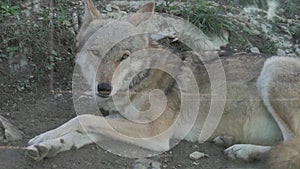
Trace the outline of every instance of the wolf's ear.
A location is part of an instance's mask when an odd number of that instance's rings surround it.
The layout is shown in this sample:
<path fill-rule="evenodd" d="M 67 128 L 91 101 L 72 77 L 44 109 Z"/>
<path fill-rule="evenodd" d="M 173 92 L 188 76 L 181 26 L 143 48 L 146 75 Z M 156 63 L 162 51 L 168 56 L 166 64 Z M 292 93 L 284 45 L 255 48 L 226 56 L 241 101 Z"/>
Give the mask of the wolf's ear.
<path fill-rule="evenodd" d="M 154 12 L 155 7 L 155 3 L 153 2 L 149 2 L 151 3 L 148 3 L 141 7 L 140 8 L 136 13 L 141 13 L 150 12 Z"/>
<path fill-rule="evenodd" d="M 77 43 L 76 45 L 79 50 L 84 40 L 85 31 L 86 31 L 92 21 L 96 19 L 101 18 L 101 15 L 99 11 L 94 5 L 92 1 L 93 0 L 85 0 L 85 10 L 82 22 L 82 24 L 76 38 L 77 39 Z"/>
<path fill-rule="evenodd" d="M 149 2 L 151 3 L 148 3 L 141 7 L 136 13 L 131 16 L 130 15 L 129 22 L 136 26 L 140 24 L 142 22 L 150 18 L 151 14 L 152 12 L 153 14 L 155 7 L 155 3 L 153 2 Z M 142 13 L 149 13 L 147 14 L 140 14 Z"/>
<path fill-rule="evenodd" d="M 83 25 L 88 25 L 92 20 L 96 19 L 101 18 L 101 16 L 100 12 L 94 5 L 92 1 L 93 0 L 85 0 L 85 11 L 83 19 Z"/>

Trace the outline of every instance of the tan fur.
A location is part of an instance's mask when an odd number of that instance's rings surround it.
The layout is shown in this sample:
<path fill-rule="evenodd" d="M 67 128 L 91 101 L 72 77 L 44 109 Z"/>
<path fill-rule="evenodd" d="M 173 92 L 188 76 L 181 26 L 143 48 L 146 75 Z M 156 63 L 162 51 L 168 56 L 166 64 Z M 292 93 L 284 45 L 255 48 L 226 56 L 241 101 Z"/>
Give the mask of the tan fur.
<path fill-rule="evenodd" d="M 178 85 L 170 75 L 160 70 L 141 71 L 132 81 L 132 86 L 129 97 L 130 105 L 126 99 L 126 95 L 121 95 L 119 101 L 113 102 L 111 96 L 105 98 L 97 96 L 97 101 L 102 110 L 112 114 L 116 113 L 122 114 L 123 118 L 115 119 L 91 115 L 80 115 L 59 127 L 44 133 L 30 140 L 27 148 L 30 156 L 34 159 L 38 160 L 69 150 L 73 147 L 79 148 L 94 141 L 100 142 L 108 137 L 122 142 L 128 143 L 154 151 L 164 151 L 170 148 L 172 139 L 184 139 L 193 142 L 201 141 L 199 137 L 209 111 L 212 97 L 211 92 L 211 82 L 205 67 L 197 55 L 190 52 L 179 53 L 180 58 L 185 58 L 184 62 L 190 67 L 194 74 L 199 87 L 200 107 L 199 111 L 191 105 L 188 111 L 180 114 L 181 92 Z M 264 154 L 270 151 L 274 145 L 282 141 L 286 142 L 274 149 L 272 157 L 277 161 L 282 161 L 281 167 L 292 164 L 299 165 L 299 155 L 300 139 L 294 135 L 300 135 L 300 58 L 275 57 L 268 59 L 261 57 L 242 55 L 238 55 L 220 59 L 225 71 L 227 90 L 226 104 L 222 118 L 209 140 L 210 141 L 217 137 L 221 141 L 227 138 L 231 138 L 230 146 L 224 151 L 229 158 L 248 160 L 262 158 Z M 115 23 L 118 28 L 123 28 L 115 30 L 105 27 L 112 20 L 99 18 L 100 12 L 96 10 L 91 1 L 87 0 L 84 21 L 77 38 L 79 51 L 76 62 L 81 68 L 82 73 L 93 92 L 97 94 L 97 85 L 103 83 L 111 84 L 112 88 L 111 95 L 115 95 L 119 91 L 123 91 L 122 83 L 136 67 L 150 66 L 155 63 L 147 58 L 133 62 L 138 52 L 148 49 L 151 54 L 161 50 L 159 45 L 154 45 L 145 35 L 130 37 L 120 42 L 109 50 L 104 58 L 103 46 L 99 45 L 99 38 L 109 36 L 102 45 L 112 46 L 114 42 L 109 40 L 124 35 L 119 31 L 130 32 L 135 32 L 137 27 L 149 18 L 152 14 L 139 16 L 138 13 L 153 12 L 155 5 L 151 3 L 144 5 L 138 12 L 127 19 Z M 168 101 L 164 110 L 158 118 L 148 123 L 139 123 L 134 121 L 152 119 L 152 114 L 143 114 L 151 107 L 149 95 L 153 89 L 160 89 L 165 95 Z M 159 64 L 166 66 L 170 65 L 175 77 L 186 78 L 184 81 L 190 82 L 189 76 L 182 71 L 184 67 L 178 63 L 173 61 L 172 55 L 160 55 Z M 185 130 L 193 120 L 197 120 L 188 134 Z M 195 119 L 191 119 L 191 112 L 195 112 L 199 115 Z M 211 60 L 207 65 L 213 65 L 219 61 Z M 132 111 L 130 104 L 140 111 Z M 119 105 L 122 110 L 116 109 L 114 104 Z M 97 62 L 101 59 L 101 63 L 98 68 Z M 120 133 L 127 136 L 132 137 L 121 137 Z M 64 139 L 64 145 L 58 140 Z M 100 28 L 107 31 L 98 32 Z M 289 147 L 295 147 L 294 151 Z M 188 88 L 189 84 L 184 87 Z M 270 163 L 275 166 L 274 162 Z"/>
<path fill-rule="evenodd" d="M 299 169 L 300 163 L 300 142 L 299 144 L 300 137 L 298 136 L 286 142 L 280 144 L 273 149 L 271 150 L 270 155 L 270 162 L 269 160 L 270 169 Z"/>

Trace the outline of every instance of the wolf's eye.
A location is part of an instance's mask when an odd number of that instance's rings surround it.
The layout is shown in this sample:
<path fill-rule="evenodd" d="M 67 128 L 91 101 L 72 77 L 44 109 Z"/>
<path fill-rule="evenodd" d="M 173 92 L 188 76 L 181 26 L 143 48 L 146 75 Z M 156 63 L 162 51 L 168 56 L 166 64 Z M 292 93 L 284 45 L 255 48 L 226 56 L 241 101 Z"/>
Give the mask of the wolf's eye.
<path fill-rule="evenodd" d="M 122 52 L 122 56 L 120 57 L 118 61 L 121 62 L 126 59 L 130 56 L 130 51 L 127 50 Z"/>
<path fill-rule="evenodd" d="M 93 54 L 94 55 L 98 57 L 100 57 L 100 51 L 98 50 L 91 50 L 91 51 Z"/>

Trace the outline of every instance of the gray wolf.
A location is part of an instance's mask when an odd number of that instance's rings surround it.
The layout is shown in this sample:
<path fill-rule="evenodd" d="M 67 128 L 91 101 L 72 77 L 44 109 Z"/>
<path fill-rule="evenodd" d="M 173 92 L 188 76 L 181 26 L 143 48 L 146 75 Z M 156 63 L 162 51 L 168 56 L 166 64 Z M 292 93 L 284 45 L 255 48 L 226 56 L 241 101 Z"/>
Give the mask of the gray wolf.
<path fill-rule="evenodd" d="M 80 115 L 57 128 L 46 132 L 35 137 L 29 141 L 27 149 L 29 156 L 36 160 L 40 160 L 74 148 L 78 148 L 91 143 L 104 141 L 108 138 L 154 151 L 165 151 L 171 149 L 170 142 L 174 139 L 181 139 L 183 134 L 185 139 L 192 142 L 197 142 L 210 105 L 211 91 L 209 78 L 203 64 L 195 64 L 197 60 L 192 53 L 186 52 L 184 57 L 196 73 L 196 79 L 200 95 L 200 109 L 195 124 L 186 136 L 182 129 L 192 122 L 185 118 L 176 121 L 179 114 L 181 99 L 179 87 L 169 74 L 157 69 L 143 71 L 133 78 L 129 85 L 129 89 L 132 93 L 129 98 L 132 104 L 139 110 L 145 112 L 151 105 L 148 95 L 152 89 L 161 89 L 168 100 L 163 113 L 156 119 L 148 123 L 139 123 L 132 120 L 148 119 L 153 117 L 136 113 L 122 113 L 114 107 L 112 98 L 117 91 L 121 89 L 120 85 L 133 67 L 145 67 L 152 63 L 147 61 L 137 64 L 132 64 L 135 51 L 151 48 L 160 49 L 160 45 L 152 43 L 148 36 L 136 36 L 122 42 L 109 51 L 102 64 L 98 67 L 93 63 L 98 57 L 102 58 L 103 51 L 85 44 L 94 34 L 100 28 L 106 25 L 110 20 L 101 18 L 100 14 L 91 1 L 87 0 L 83 22 L 77 38 L 77 45 L 80 51 L 77 57 L 77 61 L 86 80 L 96 94 L 100 108 L 109 114 L 120 113 L 123 117 L 112 118 L 87 114 Z M 276 57 L 266 58 L 243 55 L 221 58 L 225 71 L 227 86 L 227 96 L 223 116 L 216 129 L 208 141 L 213 141 L 229 146 L 224 152 L 229 158 L 247 160 L 263 158 L 264 154 L 269 152 L 272 156 L 270 164 L 275 168 L 299 168 L 300 154 L 300 62 L 299 58 Z M 130 31 L 149 18 L 132 15 L 128 20 L 114 23 L 123 31 Z M 155 7 L 154 3 L 148 3 L 136 13 L 153 12 Z M 169 58 L 161 56 L 160 63 L 168 65 Z M 119 104 L 124 110 L 129 109 L 129 104 L 124 101 Z M 175 74 L 181 76 L 181 67 L 174 69 Z M 130 137 L 120 137 L 119 133 L 123 134 Z M 114 126 L 113 130 L 109 125 Z M 94 72 L 98 72 L 96 76 Z"/>

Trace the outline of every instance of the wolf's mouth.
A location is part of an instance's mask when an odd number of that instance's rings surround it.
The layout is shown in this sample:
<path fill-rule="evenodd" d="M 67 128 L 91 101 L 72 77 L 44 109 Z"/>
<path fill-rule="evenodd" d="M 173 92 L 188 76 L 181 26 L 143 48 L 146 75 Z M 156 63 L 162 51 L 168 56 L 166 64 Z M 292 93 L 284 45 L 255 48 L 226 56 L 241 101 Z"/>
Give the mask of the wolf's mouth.
<path fill-rule="evenodd" d="M 97 95 L 100 97 L 104 98 L 108 98 L 110 95 L 111 91 L 98 91 Z"/>

